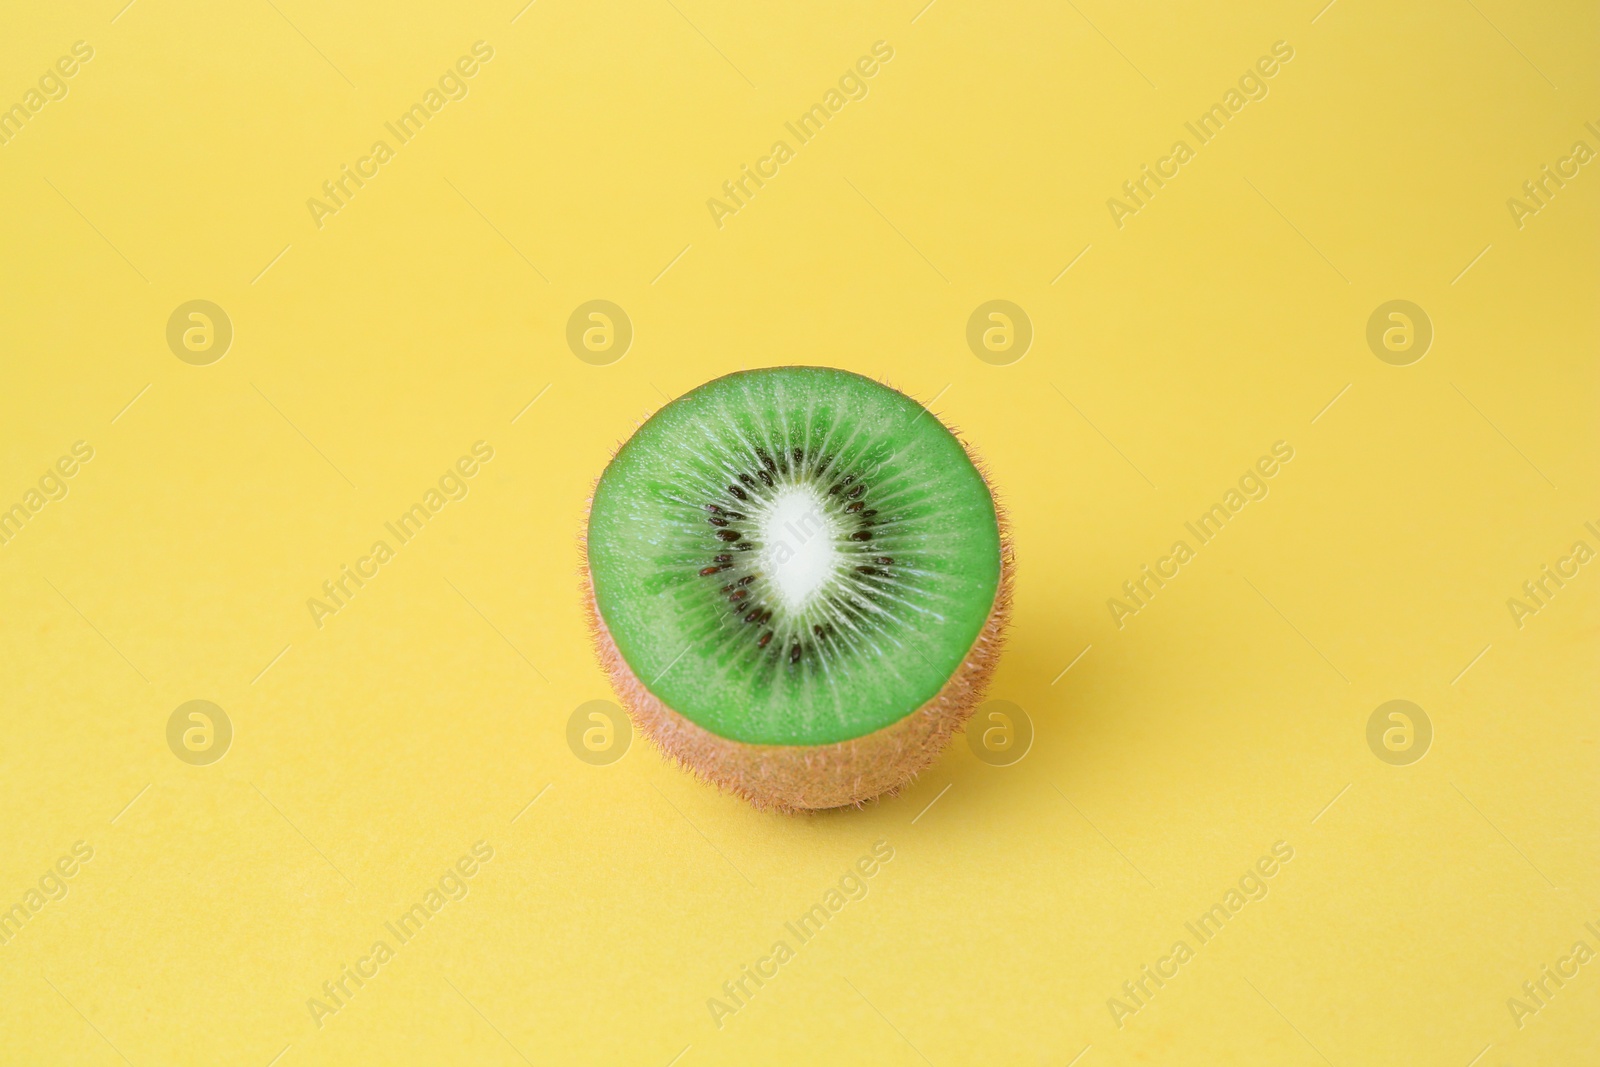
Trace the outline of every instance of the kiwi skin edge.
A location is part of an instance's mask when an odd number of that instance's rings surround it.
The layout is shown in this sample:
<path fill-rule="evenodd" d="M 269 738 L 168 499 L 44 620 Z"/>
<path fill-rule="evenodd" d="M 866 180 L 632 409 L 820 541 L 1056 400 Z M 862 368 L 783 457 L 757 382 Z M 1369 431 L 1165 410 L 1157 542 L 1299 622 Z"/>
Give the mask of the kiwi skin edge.
<path fill-rule="evenodd" d="M 759 810 L 785 813 L 861 805 L 870 798 L 896 794 L 936 761 L 950 739 L 963 729 L 983 696 L 1000 657 L 1010 617 L 1015 561 L 1008 520 L 984 465 L 967 441 L 955 434 L 989 490 L 999 529 L 1001 568 L 995 598 L 982 629 L 960 665 L 935 696 L 900 720 L 863 736 L 831 744 L 793 746 L 743 743 L 717 736 L 667 706 L 646 688 L 625 662 L 598 611 L 587 555 L 588 516 L 595 490 L 592 486 L 579 537 L 583 598 L 597 657 L 636 729 L 674 761 L 698 777 L 749 802 Z"/>

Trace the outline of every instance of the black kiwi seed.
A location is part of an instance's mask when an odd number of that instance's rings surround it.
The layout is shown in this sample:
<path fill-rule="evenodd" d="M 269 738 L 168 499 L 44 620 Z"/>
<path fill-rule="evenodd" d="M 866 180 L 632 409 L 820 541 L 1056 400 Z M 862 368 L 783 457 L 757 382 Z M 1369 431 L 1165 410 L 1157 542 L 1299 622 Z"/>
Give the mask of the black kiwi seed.
<path fill-rule="evenodd" d="M 789 652 L 789 660 L 790 664 L 796 664 L 800 661 L 801 655 L 801 647 L 799 643 L 793 643 Z"/>
<path fill-rule="evenodd" d="M 754 623 L 761 620 L 762 611 L 759 607 L 751 610 L 744 617 L 745 623 Z"/>
<path fill-rule="evenodd" d="M 820 639 L 824 637 L 824 628 L 819 624 L 814 624 L 812 628 L 813 635 Z"/>
<path fill-rule="evenodd" d="M 864 502 L 857 500 L 845 506 L 844 510 L 848 513 L 861 511 L 864 507 Z M 717 520 L 713 519 L 714 523 Z"/>
<path fill-rule="evenodd" d="M 706 510 L 714 514 L 723 514 L 723 509 L 719 506 L 713 503 L 705 505 Z"/>
<path fill-rule="evenodd" d="M 853 499 L 861 496 L 867 488 L 864 483 L 856 485 L 856 486 L 846 495 Z"/>
<path fill-rule="evenodd" d="M 769 487 L 773 486 L 774 482 L 772 476 L 765 468 L 758 471 L 758 475 L 764 483 Z"/>
<path fill-rule="evenodd" d="M 748 496 L 744 490 L 738 486 L 730 484 L 727 488 L 732 495 L 741 500 L 747 500 Z"/>
<path fill-rule="evenodd" d="M 719 539 L 729 542 L 738 541 L 742 535 L 737 531 L 722 529 L 716 530 L 716 535 Z"/>
<path fill-rule="evenodd" d="M 744 599 L 748 594 L 748 590 L 743 588 L 737 588 L 728 594 L 731 601 L 738 601 Z"/>
<path fill-rule="evenodd" d="M 764 649 L 769 643 L 774 633 L 771 630 L 764 632 L 757 642 L 757 647 Z"/>
<path fill-rule="evenodd" d="M 872 536 L 870 530 L 863 529 L 855 532 L 849 535 L 851 540 L 861 542 L 870 540 Z"/>
<path fill-rule="evenodd" d="M 729 511 L 723 511 L 722 514 L 728 519 L 734 521 L 741 521 L 745 519 L 745 516 L 741 513 Z"/>
<path fill-rule="evenodd" d="M 727 524 L 727 519 L 716 516 L 712 516 L 708 518 L 708 522 L 712 525 L 718 527 L 725 527 Z"/>
<path fill-rule="evenodd" d="M 731 562 L 733 557 L 729 554 L 725 553 L 721 553 L 712 557 L 714 563 L 725 564 Z"/>
<path fill-rule="evenodd" d="M 892 565 L 894 561 L 892 557 L 884 556 L 880 556 L 875 558 L 874 562 L 882 566 L 887 566 Z"/>
<path fill-rule="evenodd" d="M 702 576 L 709 576 L 718 573 L 722 568 L 719 566 L 714 565 L 702 568 L 698 573 Z"/>
<path fill-rule="evenodd" d="M 742 551 L 747 551 L 751 550 L 756 546 L 749 542 L 740 542 L 734 545 L 735 549 Z"/>
<path fill-rule="evenodd" d="M 745 586 L 751 584 L 759 576 L 752 574 L 740 578 L 737 583 L 740 586 Z"/>

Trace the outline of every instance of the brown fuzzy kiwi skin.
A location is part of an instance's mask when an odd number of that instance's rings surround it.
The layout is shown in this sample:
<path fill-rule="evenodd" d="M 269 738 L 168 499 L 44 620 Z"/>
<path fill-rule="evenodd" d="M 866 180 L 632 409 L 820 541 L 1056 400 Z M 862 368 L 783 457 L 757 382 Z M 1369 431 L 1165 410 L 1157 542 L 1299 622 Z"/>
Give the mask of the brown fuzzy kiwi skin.
<path fill-rule="evenodd" d="M 935 696 L 899 721 L 860 737 L 837 743 L 801 746 L 744 743 L 717 736 L 667 706 L 644 685 L 625 662 L 598 610 L 587 555 L 587 529 L 598 477 L 587 501 L 579 538 L 583 601 L 597 657 L 636 728 L 668 757 L 699 778 L 744 799 L 759 810 L 786 813 L 861 805 L 871 798 L 895 795 L 935 762 L 949 741 L 964 728 L 983 696 L 999 660 L 1009 622 L 1015 577 L 1015 559 L 1007 515 L 984 465 L 971 446 L 952 430 L 988 487 L 1000 531 L 1001 572 L 994 601 L 984 625 L 959 667 Z"/>

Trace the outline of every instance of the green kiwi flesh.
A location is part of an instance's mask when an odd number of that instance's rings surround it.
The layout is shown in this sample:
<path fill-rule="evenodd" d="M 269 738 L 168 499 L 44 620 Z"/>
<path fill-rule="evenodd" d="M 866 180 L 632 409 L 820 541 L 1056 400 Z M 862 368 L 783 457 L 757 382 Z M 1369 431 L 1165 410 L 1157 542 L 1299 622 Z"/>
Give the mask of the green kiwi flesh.
<path fill-rule="evenodd" d="M 823 367 L 783 367 L 735 373 L 700 386 L 657 411 L 619 450 L 595 486 L 586 535 L 589 583 L 598 620 L 631 676 L 660 704 L 719 738 L 749 745 L 818 746 L 850 741 L 894 725 L 935 699 L 957 673 L 1001 600 L 1003 552 L 999 517 L 987 483 L 958 439 L 919 403 L 863 375 Z"/>

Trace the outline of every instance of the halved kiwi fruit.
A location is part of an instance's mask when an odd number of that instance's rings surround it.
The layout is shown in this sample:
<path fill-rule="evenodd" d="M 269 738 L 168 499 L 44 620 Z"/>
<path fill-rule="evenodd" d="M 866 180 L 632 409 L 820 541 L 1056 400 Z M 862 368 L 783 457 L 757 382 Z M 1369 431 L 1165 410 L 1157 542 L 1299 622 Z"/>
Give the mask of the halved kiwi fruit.
<path fill-rule="evenodd" d="M 852 372 L 820 367 L 782 367 L 731 374 L 703 385 L 661 408 L 620 448 L 596 483 L 586 527 L 586 592 L 599 657 L 639 730 L 694 773 L 762 807 L 789 811 L 854 804 L 901 787 L 932 762 L 973 711 L 998 657 L 1009 606 L 1012 558 L 1001 514 L 984 476 L 958 438 L 921 405 L 892 388 Z"/>

